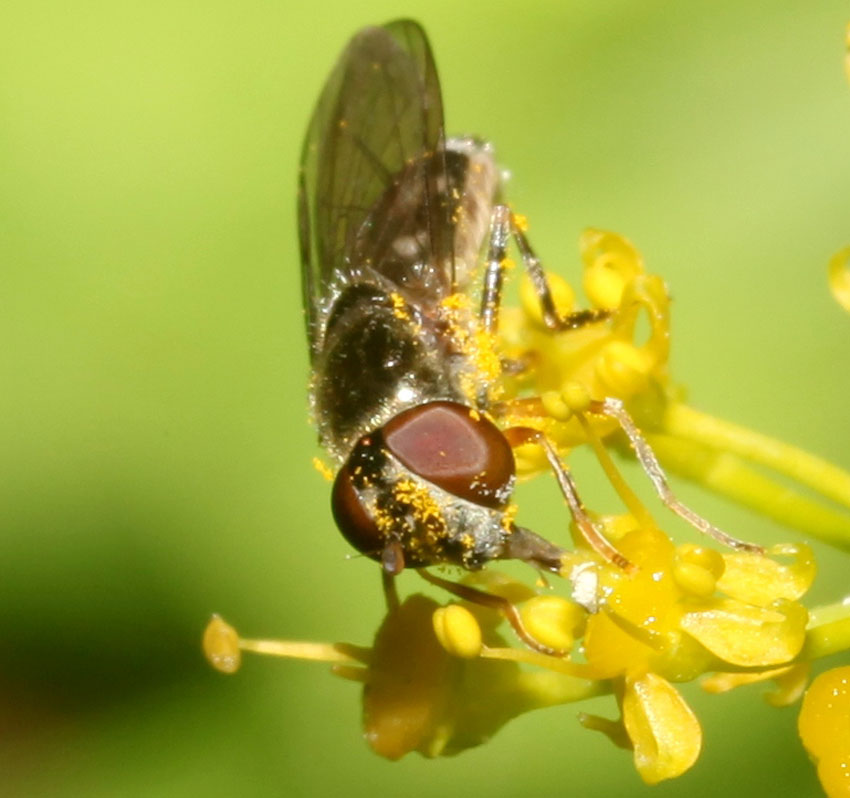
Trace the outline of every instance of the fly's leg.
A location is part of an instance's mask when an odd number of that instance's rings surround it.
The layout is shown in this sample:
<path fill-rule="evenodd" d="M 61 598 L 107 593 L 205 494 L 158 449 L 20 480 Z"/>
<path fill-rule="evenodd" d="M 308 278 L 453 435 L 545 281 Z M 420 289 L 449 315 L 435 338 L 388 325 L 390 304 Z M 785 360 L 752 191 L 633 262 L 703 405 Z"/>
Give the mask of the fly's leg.
<path fill-rule="evenodd" d="M 506 205 L 496 205 L 492 212 L 487 256 L 481 297 L 480 322 L 482 331 L 494 336 L 498 329 L 506 262 L 506 254 L 512 232 L 512 214 Z M 521 374 L 528 370 L 530 364 L 522 360 L 501 359 L 502 374 Z M 487 387 L 482 387 L 478 396 L 478 407 L 485 410 L 489 403 Z"/>
<path fill-rule="evenodd" d="M 665 474 L 651 446 L 643 436 L 620 399 L 607 398 L 602 400 L 591 400 L 573 409 L 581 421 L 583 410 L 596 415 L 603 415 L 615 420 L 626 436 L 642 469 L 646 474 L 663 504 L 700 532 L 709 536 L 723 545 L 736 550 L 764 554 L 763 547 L 736 538 L 723 531 L 689 508 L 677 498 L 670 487 Z M 530 418 L 545 418 L 549 416 L 540 397 L 530 397 L 510 401 L 491 408 L 496 415 L 526 416 Z M 547 458 L 552 464 L 552 455 L 546 450 Z"/>
<path fill-rule="evenodd" d="M 554 332 L 575 329 L 610 317 L 611 311 L 604 309 L 589 309 L 578 311 L 562 316 L 558 313 L 546 275 L 515 216 L 506 205 L 496 205 L 492 212 L 487 256 L 481 297 L 480 320 L 482 331 L 492 335 L 497 333 L 506 265 L 506 253 L 512 237 L 515 241 L 525 268 L 531 280 L 540 303 L 542 318 L 547 327 Z M 520 375 L 533 367 L 533 362 L 526 359 L 504 359 L 501 365 L 504 374 Z M 485 409 L 488 403 L 485 389 L 479 397 L 479 405 Z"/>
<path fill-rule="evenodd" d="M 392 611 L 398 608 L 400 604 L 395 578 L 396 574 L 391 573 L 382 567 L 381 571 L 382 579 L 382 588 L 384 595 L 386 605 L 388 611 Z"/>
<path fill-rule="evenodd" d="M 676 498 L 670 487 L 665 474 L 654 452 L 625 408 L 621 399 L 607 398 L 601 401 L 591 401 L 587 409 L 592 413 L 607 416 L 616 420 L 628 439 L 638 461 L 649 479 L 662 502 L 671 510 L 695 528 L 722 544 L 732 549 L 761 554 L 765 553 L 763 547 L 733 537 L 712 524 L 689 508 Z"/>
<path fill-rule="evenodd" d="M 511 232 L 521 256 L 524 267 L 531 280 L 539 300 L 543 320 L 546 326 L 554 332 L 576 329 L 609 318 L 612 312 L 607 309 L 586 309 L 570 313 L 564 316 L 560 315 L 555 305 L 549 284 L 539 259 L 530 245 L 524 231 L 514 215 L 510 213 Z"/>
<path fill-rule="evenodd" d="M 480 316 L 483 329 L 490 334 L 497 331 L 505 266 L 506 252 L 512 236 L 515 241 L 524 265 L 540 302 L 543 321 L 550 330 L 557 331 L 574 329 L 609 318 L 611 311 L 604 309 L 587 309 L 561 316 L 556 309 L 549 284 L 539 259 L 531 247 L 525 234 L 508 207 L 504 205 L 496 205 L 492 213 L 489 243 L 482 295 Z"/>
<path fill-rule="evenodd" d="M 526 427 L 511 427 L 503 433 L 513 448 L 531 442 L 542 447 L 575 522 L 581 533 L 590 546 L 604 559 L 628 572 L 635 571 L 635 566 L 614 547 L 605 537 L 589 516 L 579 495 L 577 487 L 569 468 L 564 464 L 550 440 L 539 430 Z"/>
<path fill-rule="evenodd" d="M 506 252 L 512 230 L 511 212 L 506 205 L 496 205 L 492 212 L 489 244 L 482 292 L 480 316 L 481 324 L 485 332 L 492 334 L 497 333 L 505 266 Z"/>

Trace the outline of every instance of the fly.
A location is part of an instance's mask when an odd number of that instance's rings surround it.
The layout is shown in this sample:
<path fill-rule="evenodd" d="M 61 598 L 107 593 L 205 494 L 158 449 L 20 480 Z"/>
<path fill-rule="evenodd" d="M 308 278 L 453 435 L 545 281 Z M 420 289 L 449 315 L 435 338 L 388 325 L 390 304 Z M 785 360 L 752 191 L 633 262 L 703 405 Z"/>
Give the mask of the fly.
<path fill-rule="evenodd" d="M 546 437 L 538 429 L 497 427 L 492 414 L 503 366 L 495 347 L 507 247 L 513 239 L 536 289 L 545 323 L 554 333 L 605 321 L 611 311 L 590 310 L 559 316 L 542 268 L 514 214 L 501 200 L 500 173 L 489 145 L 474 138 L 445 138 L 439 81 L 428 40 L 418 23 L 404 20 L 362 30 L 350 41 L 328 79 L 312 117 L 303 148 L 299 189 L 299 216 L 303 295 L 312 371 L 311 400 L 320 440 L 338 466 L 330 502 L 338 528 L 355 549 L 381 563 L 386 580 L 407 568 L 450 563 L 473 571 L 496 559 L 517 559 L 560 574 L 564 550 L 514 522 L 508 503 L 515 484 L 514 447 L 528 442 L 542 445 L 578 528 L 600 555 L 626 569 L 632 566 L 604 537 L 583 508 L 570 472 Z M 664 501 L 701 530 L 736 548 L 758 549 L 729 537 L 673 499 L 656 458 L 617 398 L 594 401 L 591 411 L 614 417 L 630 439 L 637 456 Z"/>

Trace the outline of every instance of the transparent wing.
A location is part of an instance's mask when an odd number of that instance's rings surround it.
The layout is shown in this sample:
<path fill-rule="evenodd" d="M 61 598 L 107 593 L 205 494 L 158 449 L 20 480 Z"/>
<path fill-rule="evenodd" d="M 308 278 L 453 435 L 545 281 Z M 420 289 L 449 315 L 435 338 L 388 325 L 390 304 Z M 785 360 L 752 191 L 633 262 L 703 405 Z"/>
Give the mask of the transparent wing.
<path fill-rule="evenodd" d="M 404 19 L 380 28 L 365 28 L 350 41 L 326 83 L 310 124 L 303 149 L 299 190 L 299 218 L 301 245 L 303 296 L 312 355 L 316 353 L 317 326 L 325 300 L 343 285 L 360 280 L 369 271 L 380 274 L 418 302 L 438 299 L 452 288 L 453 278 L 451 215 L 453 206 L 444 149 L 442 104 L 438 79 L 430 48 L 422 27 Z"/>

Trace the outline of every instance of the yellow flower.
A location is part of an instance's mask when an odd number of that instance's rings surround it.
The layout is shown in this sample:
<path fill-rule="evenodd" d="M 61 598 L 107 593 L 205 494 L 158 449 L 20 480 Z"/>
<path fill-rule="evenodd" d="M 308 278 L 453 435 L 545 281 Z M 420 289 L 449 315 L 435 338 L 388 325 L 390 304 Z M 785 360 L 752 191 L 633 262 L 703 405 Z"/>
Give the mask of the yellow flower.
<path fill-rule="evenodd" d="M 574 577 L 573 600 L 528 587 L 492 569 L 467 575 L 460 586 L 498 598 L 500 610 L 469 601 L 444 605 L 417 593 L 389 608 L 371 646 L 243 639 L 220 618 L 214 615 L 204 635 L 204 649 L 211 663 L 224 673 L 234 673 L 244 651 L 330 662 L 336 674 L 363 684 L 363 734 L 375 753 L 394 760 L 414 751 L 428 757 L 451 755 L 484 742 L 512 718 L 534 709 L 612 693 L 621 713 L 617 722 L 582 713 L 580 720 L 587 728 L 603 731 L 618 745 L 632 750 L 637 773 L 649 784 L 679 776 L 694 764 L 702 747 L 701 724 L 674 685 L 716 671 L 703 685 L 712 693 L 771 678 L 779 684 L 771 703 L 784 704 L 799 698 L 806 680 L 809 660 L 850 647 L 850 603 L 814 611 L 807 627 L 807 612 L 798 602 L 815 576 L 810 550 L 803 545 L 775 547 L 771 555 L 723 553 L 695 544 L 675 545 L 656 527 L 640 527 L 631 515 L 605 519 L 605 528 L 620 536 L 616 546 L 637 566 L 629 574 L 583 546 L 565 560 Z M 819 681 L 810 689 L 801 719 L 801 736 L 818 764 L 825 784 L 843 774 L 842 737 L 818 732 L 823 716 L 838 724 L 847 720 L 846 695 L 825 707 Z M 531 646 L 509 646 L 497 629 L 504 615 Z"/>
<path fill-rule="evenodd" d="M 806 693 L 799 719 L 799 732 L 805 747 L 817 764 L 819 779 L 829 797 L 850 796 L 850 665 L 830 670 L 820 675 L 812 684 Z"/>
<path fill-rule="evenodd" d="M 696 761 L 702 743 L 699 723 L 671 682 L 689 681 L 708 671 L 731 666 L 770 669 L 793 660 L 804 645 L 807 613 L 796 601 L 807 589 L 813 576 L 809 547 L 783 547 L 781 552 L 794 558 L 787 566 L 756 554 L 721 554 L 709 548 L 692 545 L 676 546 L 656 528 L 641 529 L 632 518 L 633 529 L 617 542 L 618 548 L 638 569 L 631 575 L 597 558 L 596 576 L 604 601 L 588 621 L 583 650 L 590 674 L 598 679 L 617 679 L 623 724 L 634 749 L 636 768 L 648 784 L 680 775 Z M 785 579 L 770 579 L 780 572 Z M 619 527 L 628 525 L 620 518 Z"/>
<path fill-rule="evenodd" d="M 683 774 L 696 762 L 702 746 L 701 724 L 674 685 L 699 679 L 710 694 L 769 679 L 778 685 L 767 697 L 775 706 L 791 703 L 803 694 L 812 661 L 850 648 L 850 601 L 808 610 L 801 603 L 816 574 L 812 550 L 804 544 L 774 546 L 764 551 L 731 538 L 675 501 L 658 463 L 765 514 L 836 544 L 850 547 L 850 516 L 842 508 L 850 508 L 850 475 L 794 447 L 706 415 L 684 405 L 668 371 L 670 336 L 669 297 L 662 278 L 647 273 L 636 247 L 615 234 L 591 230 L 582 237 L 583 289 L 601 319 L 577 330 L 555 334 L 542 323 L 535 291 L 521 287 L 522 309 L 506 310 L 493 352 L 534 367 L 504 378 L 494 416 L 503 426 L 535 427 L 563 454 L 576 445 L 589 444 L 628 511 L 619 515 L 597 515 L 570 493 L 575 550 L 564 555 L 560 574 L 572 583 L 569 597 L 510 579 L 492 567 L 452 583 L 423 571 L 423 578 L 462 599 L 445 605 L 416 592 L 401 601 L 388 589 L 388 609 L 371 646 L 243 639 L 217 616 L 209 624 L 202 644 L 211 664 L 225 674 L 237 671 L 244 651 L 331 662 L 334 674 L 362 683 L 364 736 L 375 753 L 394 760 L 414 751 L 429 757 L 453 754 L 486 741 L 513 717 L 537 708 L 611 694 L 620 714 L 616 721 L 582 713 L 583 726 L 606 733 L 618 746 L 631 750 L 636 770 L 650 785 Z M 820 676 L 808 690 L 800 720 L 800 733 L 829 795 L 848 795 L 848 667 Z M 720 552 L 702 541 L 675 545 L 626 483 L 608 452 L 612 449 L 638 460 L 664 502 L 698 529 L 734 547 Z M 516 448 L 518 471 L 528 477 L 553 464 L 554 449 L 531 443 Z M 572 311 L 577 292 L 565 281 L 549 275 L 555 305 L 562 314 Z M 510 646 L 497 627 L 507 618 L 520 642 Z M 815 492 L 832 504 L 805 495 L 797 487 Z M 637 337 L 644 316 L 650 332 Z"/>

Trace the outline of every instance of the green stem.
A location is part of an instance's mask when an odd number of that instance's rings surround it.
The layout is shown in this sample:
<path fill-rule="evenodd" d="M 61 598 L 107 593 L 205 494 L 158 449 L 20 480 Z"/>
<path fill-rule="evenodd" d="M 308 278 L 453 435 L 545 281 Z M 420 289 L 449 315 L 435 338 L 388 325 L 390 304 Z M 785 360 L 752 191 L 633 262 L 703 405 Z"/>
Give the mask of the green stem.
<path fill-rule="evenodd" d="M 838 503 L 850 508 L 850 474 L 838 467 L 801 449 L 743 427 L 711 416 L 679 403 L 671 402 L 665 409 L 662 428 L 667 434 L 705 445 L 717 450 L 738 455 L 744 459 L 770 468 Z"/>
<path fill-rule="evenodd" d="M 524 710 L 528 710 L 581 701 L 593 697 L 611 693 L 611 682 L 580 679 L 545 670 L 520 672 L 517 676 L 515 699 L 522 703 Z"/>
<path fill-rule="evenodd" d="M 371 650 L 349 644 L 339 643 L 334 644 L 303 641 L 239 639 L 239 649 L 259 654 L 286 658 L 334 663 L 344 665 L 355 665 L 368 663 Z"/>
<path fill-rule="evenodd" d="M 844 651 L 850 650 L 850 596 L 837 603 L 816 608 L 810 611 L 810 617 L 804 646 L 798 658 L 800 660 L 812 660 Z"/>
<path fill-rule="evenodd" d="M 736 454 L 681 437 L 651 433 L 646 436 L 663 466 L 672 472 L 699 483 L 710 489 L 781 523 L 843 549 L 850 549 L 850 516 L 832 509 L 766 476 L 749 466 Z M 848 476 L 842 472 L 838 472 L 843 478 Z"/>
<path fill-rule="evenodd" d="M 577 413 L 576 418 L 581 425 L 594 452 L 609 481 L 629 511 L 635 518 L 641 526 L 657 526 L 650 513 L 629 486 L 616 466 L 604 445 L 583 414 Z"/>

